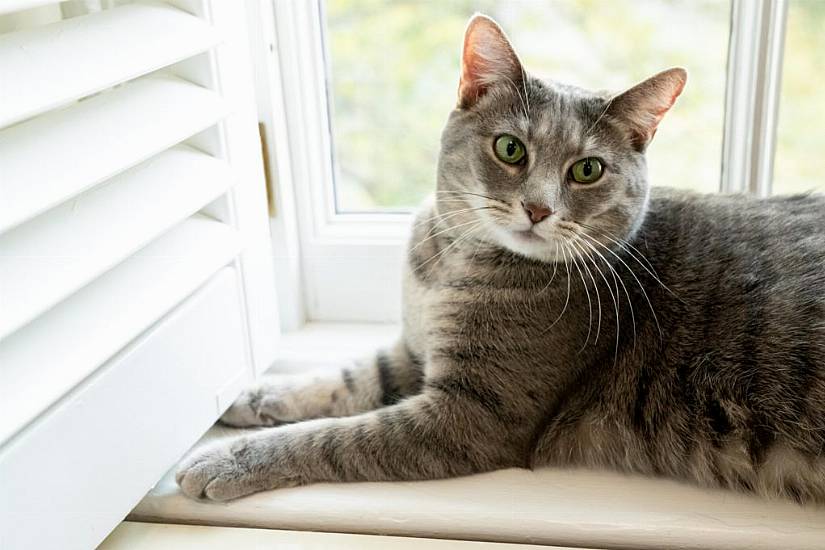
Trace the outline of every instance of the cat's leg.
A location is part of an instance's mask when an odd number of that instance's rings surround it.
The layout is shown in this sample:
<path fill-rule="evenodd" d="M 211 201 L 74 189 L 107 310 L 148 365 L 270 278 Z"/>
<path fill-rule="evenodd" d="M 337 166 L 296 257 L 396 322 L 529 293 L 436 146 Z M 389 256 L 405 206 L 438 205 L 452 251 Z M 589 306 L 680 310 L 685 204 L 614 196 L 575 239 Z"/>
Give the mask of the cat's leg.
<path fill-rule="evenodd" d="M 392 404 L 419 391 L 423 381 L 423 364 L 402 341 L 389 349 L 380 350 L 372 357 L 323 375 L 273 376 L 266 377 L 244 391 L 220 419 L 224 423 L 235 427 L 268 426 L 316 418 L 348 416 Z"/>
<path fill-rule="evenodd" d="M 192 497 L 224 501 L 259 491 L 323 481 L 354 481 L 415 480 L 444 478 L 508 467 L 526 465 L 531 431 L 530 423 L 516 413 L 516 407 L 503 405 L 479 388 L 469 388 L 460 381 L 425 389 L 422 393 L 394 405 L 352 417 L 320 419 L 263 430 L 212 444 L 196 451 L 181 463 L 176 478 L 184 493 Z"/>

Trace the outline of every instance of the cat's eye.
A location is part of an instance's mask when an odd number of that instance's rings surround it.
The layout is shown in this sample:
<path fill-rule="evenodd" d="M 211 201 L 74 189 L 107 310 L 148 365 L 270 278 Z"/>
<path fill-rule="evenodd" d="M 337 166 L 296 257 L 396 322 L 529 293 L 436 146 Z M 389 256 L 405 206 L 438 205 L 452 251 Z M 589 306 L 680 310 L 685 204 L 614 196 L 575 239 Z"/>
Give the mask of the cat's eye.
<path fill-rule="evenodd" d="M 494 151 L 497 157 L 503 162 L 509 164 L 517 164 L 525 158 L 526 154 L 526 149 L 522 142 L 517 138 L 508 134 L 500 135 L 495 141 L 494 146 Z"/>
<path fill-rule="evenodd" d="M 603 167 L 602 162 L 597 158 L 593 157 L 589 157 L 580 160 L 573 164 L 569 171 L 569 178 L 576 182 L 583 184 L 595 183 L 603 174 Z"/>

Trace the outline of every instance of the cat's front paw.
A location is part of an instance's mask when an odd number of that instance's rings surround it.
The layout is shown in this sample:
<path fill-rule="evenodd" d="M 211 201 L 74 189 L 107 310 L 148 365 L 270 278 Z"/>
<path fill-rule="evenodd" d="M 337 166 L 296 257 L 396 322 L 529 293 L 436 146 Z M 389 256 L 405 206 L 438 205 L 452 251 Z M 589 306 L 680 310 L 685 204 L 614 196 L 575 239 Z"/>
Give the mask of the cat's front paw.
<path fill-rule="evenodd" d="M 181 462 L 176 473 L 176 481 L 184 493 L 191 498 L 224 501 L 241 497 L 252 493 L 274 488 L 293 485 L 287 479 L 272 475 L 272 464 L 267 463 L 267 453 L 263 452 L 256 440 L 251 437 L 241 437 L 213 443 L 196 450 Z"/>
<path fill-rule="evenodd" d="M 343 384 L 340 380 L 307 375 L 277 375 L 266 377 L 254 385 L 244 390 L 219 420 L 224 424 L 235 427 L 276 426 L 335 414 L 335 407 L 342 407 L 342 401 L 337 400 L 344 391 L 336 391 L 338 385 Z"/>
<path fill-rule="evenodd" d="M 267 380 L 258 383 L 244 390 L 220 418 L 221 423 L 234 427 L 273 426 L 300 420 L 300 412 L 290 395 L 292 387 L 288 379 L 284 380 Z"/>
<path fill-rule="evenodd" d="M 220 418 L 221 423 L 234 427 L 273 426 L 279 423 L 277 419 L 267 413 L 263 405 L 268 393 L 266 387 L 259 384 L 243 390 L 239 396 Z"/>

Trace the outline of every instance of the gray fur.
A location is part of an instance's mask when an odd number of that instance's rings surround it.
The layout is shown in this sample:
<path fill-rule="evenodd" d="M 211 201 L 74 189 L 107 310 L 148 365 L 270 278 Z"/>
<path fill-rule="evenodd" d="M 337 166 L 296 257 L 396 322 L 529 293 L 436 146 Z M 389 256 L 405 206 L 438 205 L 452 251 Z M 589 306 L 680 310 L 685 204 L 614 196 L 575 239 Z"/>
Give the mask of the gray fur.
<path fill-rule="evenodd" d="M 516 66 L 505 80 L 489 79 L 465 90 L 443 133 L 436 198 L 417 216 L 404 275 L 404 331 L 396 347 L 325 380 L 264 381 L 244 394 L 223 418 L 226 423 L 255 427 L 314 419 L 261 430 L 196 451 L 181 464 L 177 480 L 188 496 L 224 500 L 263 490 L 322 481 L 435 479 L 509 467 L 576 465 L 632 471 L 809 502 L 825 502 L 825 232 L 825 197 L 814 195 L 757 199 L 741 196 L 702 195 L 648 186 L 643 150 L 656 128 L 639 105 L 673 86 L 667 72 L 615 98 L 535 79 Z M 523 167 L 505 166 L 492 155 L 491 141 L 504 132 L 520 137 L 530 151 Z M 609 169 L 599 182 L 583 187 L 565 179 L 569 164 L 585 156 L 600 156 Z M 530 227 L 519 201 L 547 203 L 555 213 L 531 229 L 540 238 L 520 239 L 513 232 Z"/>

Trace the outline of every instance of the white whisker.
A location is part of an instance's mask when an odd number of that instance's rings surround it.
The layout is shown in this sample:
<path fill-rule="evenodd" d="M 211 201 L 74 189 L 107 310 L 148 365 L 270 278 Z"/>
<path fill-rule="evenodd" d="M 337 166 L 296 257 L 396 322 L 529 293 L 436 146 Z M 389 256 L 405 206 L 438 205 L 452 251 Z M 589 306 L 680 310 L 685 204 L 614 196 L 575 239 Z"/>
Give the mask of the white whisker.
<path fill-rule="evenodd" d="M 524 93 L 524 99 L 526 103 L 526 114 L 529 120 L 530 108 L 529 97 L 527 89 L 527 75 L 522 65 L 520 68 L 522 76 L 522 86 Z"/>
<path fill-rule="evenodd" d="M 564 260 L 566 270 L 567 274 L 567 292 L 565 301 L 563 309 L 559 315 L 549 327 L 541 332 L 543 334 L 550 330 L 557 324 L 564 314 L 568 306 L 570 295 L 570 279 L 571 279 L 569 266 L 568 266 L 564 243 L 561 243 L 562 245 L 561 249 Z"/>
<path fill-rule="evenodd" d="M 615 96 L 609 99 L 605 107 L 596 120 L 588 129 L 584 134 L 585 137 L 589 136 L 593 130 L 603 118 L 606 114 L 611 106 L 615 97 Z"/>
<path fill-rule="evenodd" d="M 427 236 L 426 238 L 420 241 L 414 246 L 408 252 L 412 252 L 414 251 L 426 242 L 442 234 L 457 228 L 466 226 L 471 224 L 478 223 L 483 223 L 483 220 L 474 220 L 452 226 L 451 226 L 432 235 Z"/>
<path fill-rule="evenodd" d="M 662 338 L 663 334 L 654 308 L 650 299 L 644 287 L 630 266 L 618 255 L 614 251 L 597 240 L 591 237 L 592 240 L 597 243 L 619 260 L 629 272 L 636 282 L 643 294 L 648 304 L 654 319 L 660 338 Z"/>
<path fill-rule="evenodd" d="M 551 277 L 547 284 L 543 288 L 539 293 L 540 294 L 544 293 L 549 287 L 553 281 L 556 275 L 558 264 L 557 257 L 558 257 L 559 246 L 558 242 L 554 242 L 556 247 L 555 250 L 554 258 L 556 258 L 553 265 L 553 272 Z"/>
<path fill-rule="evenodd" d="M 443 213 L 439 213 L 434 215 L 429 218 L 423 220 L 419 220 L 419 224 L 427 223 L 437 219 L 437 220 L 442 221 L 446 220 L 461 214 L 476 211 L 478 211 L 490 208 L 491 207 L 483 206 L 481 207 L 473 207 L 461 209 L 451 210 Z"/>
<path fill-rule="evenodd" d="M 428 272 L 428 276 L 433 270 L 448 251 L 467 238 L 476 230 L 480 228 L 484 221 L 476 220 L 475 225 L 465 231 L 451 243 L 449 245 L 432 256 L 424 262 L 416 267 L 415 271 L 419 270 L 434 260 L 438 259 L 435 264 L 432 265 Z"/>
<path fill-rule="evenodd" d="M 592 258 L 587 254 L 586 250 L 577 243 L 578 237 L 574 234 L 573 236 L 575 240 L 571 241 L 571 245 L 583 253 L 582 264 L 588 275 L 594 285 L 594 289 L 597 295 L 598 314 L 597 331 L 594 341 L 594 345 L 598 343 L 602 317 L 602 307 L 600 297 L 600 292 L 596 280 L 587 264 L 587 260 L 592 261 Z"/>
<path fill-rule="evenodd" d="M 614 352 L 614 366 L 617 360 L 620 332 L 620 320 L 618 294 L 618 283 L 616 283 L 616 278 L 615 271 L 612 273 L 616 290 L 615 294 L 609 282 L 595 259 L 588 252 L 588 256 L 604 281 L 614 305 L 616 320 L 616 328 Z M 577 241 L 586 246 L 594 253 L 600 257 L 608 266 L 612 271 L 612 268 L 603 255 L 590 244 L 578 235 L 575 235 Z"/>
<path fill-rule="evenodd" d="M 592 329 L 592 303 L 588 288 L 581 269 L 579 266 L 576 256 L 572 247 L 572 243 L 568 243 L 570 246 L 570 253 L 573 264 L 579 274 L 585 290 L 588 303 L 588 312 L 589 316 L 588 325 L 588 331 L 584 343 L 577 353 L 581 353 L 585 349 L 590 337 Z"/>
<path fill-rule="evenodd" d="M 444 194 L 459 195 L 467 195 L 484 198 L 490 200 L 504 204 L 510 206 L 506 201 L 492 197 L 482 194 L 465 191 L 445 190 L 440 190 L 435 192 L 436 194 L 440 195 Z"/>
<path fill-rule="evenodd" d="M 607 260 L 603 254 L 590 245 L 593 250 L 600 255 L 610 270 L 616 286 L 616 292 L 617 300 L 619 300 L 618 286 L 620 283 L 628 300 L 631 316 L 633 335 L 633 348 L 635 351 L 636 341 L 635 313 L 633 307 L 633 303 L 628 290 L 623 280 L 611 263 Z M 608 250 L 600 241 L 585 233 L 581 233 L 580 235 L 592 241 L 596 244 Z"/>
<path fill-rule="evenodd" d="M 598 228 L 583 224 L 578 224 L 583 227 L 597 232 L 624 250 L 632 258 L 652 277 L 668 292 L 673 296 L 681 301 L 684 301 L 677 295 L 666 285 L 662 282 L 650 261 L 637 248 L 627 241 L 619 238 L 612 234 Z M 647 266 L 645 266 L 639 258 L 634 254 L 627 247 L 631 248 L 643 259 Z"/>
<path fill-rule="evenodd" d="M 522 111 L 526 119 L 529 121 L 529 108 L 526 103 L 514 81 L 507 75 L 502 74 L 498 75 L 506 81 L 513 89 L 521 101 Z M 526 89 L 525 91 L 525 98 L 526 96 Z"/>

